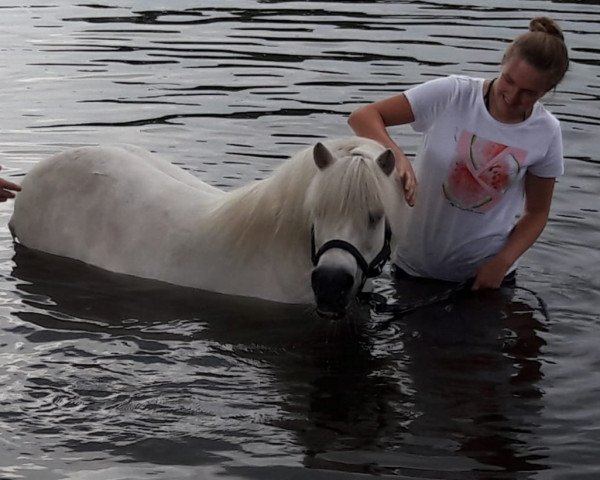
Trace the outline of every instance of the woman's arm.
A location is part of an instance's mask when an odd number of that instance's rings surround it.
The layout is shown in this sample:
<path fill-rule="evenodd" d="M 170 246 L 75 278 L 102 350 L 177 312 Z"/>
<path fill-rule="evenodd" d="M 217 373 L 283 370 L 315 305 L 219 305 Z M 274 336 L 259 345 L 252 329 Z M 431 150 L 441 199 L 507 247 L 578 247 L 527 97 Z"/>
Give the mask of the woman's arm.
<path fill-rule="evenodd" d="M 390 126 L 399 125 L 414 122 L 414 115 L 410 104 L 404 95 L 400 94 L 359 108 L 350 115 L 348 123 L 354 132 L 359 136 L 372 139 L 391 149 L 395 156 L 396 162 L 396 178 L 402 185 L 407 203 L 412 206 L 414 203 L 417 184 L 415 175 L 410 162 L 400 148 L 389 135 L 386 128 Z"/>
<path fill-rule="evenodd" d="M 525 181 L 525 206 L 523 214 L 515 226 L 502 250 L 479 268 L 472 289 L 475 290 L 499 288 L 506 273 L 518 258 L 533 245 L 543 230 L 548 219 L 555 182 L 555 178 L 543 178 L 530 174 L 526 174 Z"/>

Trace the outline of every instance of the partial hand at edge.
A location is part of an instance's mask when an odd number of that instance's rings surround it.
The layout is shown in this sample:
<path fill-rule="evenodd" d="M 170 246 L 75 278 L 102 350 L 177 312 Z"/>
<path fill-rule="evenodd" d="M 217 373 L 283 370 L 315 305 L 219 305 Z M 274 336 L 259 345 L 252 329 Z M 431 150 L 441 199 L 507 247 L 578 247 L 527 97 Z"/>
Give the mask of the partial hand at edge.
<path fill-rule="evenodd" d="M 4 202 L 8 199 L 16 197 L 15 196 L 14 192 L 22 191 L 20 185 L 14 183 L 0 178 L 0 202 Z"/>

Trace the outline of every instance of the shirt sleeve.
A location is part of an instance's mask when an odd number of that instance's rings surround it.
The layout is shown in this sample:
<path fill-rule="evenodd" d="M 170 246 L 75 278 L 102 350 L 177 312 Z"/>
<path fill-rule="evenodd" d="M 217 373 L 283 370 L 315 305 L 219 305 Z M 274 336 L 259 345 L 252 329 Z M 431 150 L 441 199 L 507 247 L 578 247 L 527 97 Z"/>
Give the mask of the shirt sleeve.
<path fill-rule="evenodd" d="M 418 132 L 426 132 L 431 126 L 435 120 L 444 110 L 458 93 L 458 79 L 455 75 L 428 81 L 408 90 L 404 93 L 411 107 L 415 120 L 411 125 L 413 129 Z"/>
<path fill-rule="evenodd" d="M 562 141 L 562 133 L 558 120 L 554 119 L 553 131 L 548 150 L 544 156 L 538 161 L 529 166 L 528 171 L 532 174 L 539 177 L 548 178 L 561 176 L 564 172 L 563 146 Z"/>

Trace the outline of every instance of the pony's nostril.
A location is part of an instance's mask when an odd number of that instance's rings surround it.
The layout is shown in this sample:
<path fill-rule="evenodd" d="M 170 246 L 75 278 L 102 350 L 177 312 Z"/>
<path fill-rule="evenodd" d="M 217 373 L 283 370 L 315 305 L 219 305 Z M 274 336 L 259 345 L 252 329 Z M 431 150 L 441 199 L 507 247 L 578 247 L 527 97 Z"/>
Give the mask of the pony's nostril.
<path fill-rule="evenodd" d="M 316 268 L 313 272 L 311 278 L 313 291 L 318 303 L 323 302 L 335 304 L 344 305 L 348 302 L 349 294 L 351 292 L 354 282 L 353 276 L 345 270 L 337 268 Z"/>
<path fill-rule="evenodd" d="M 346 272 L 343 272 L 343 273 L 340 277 L 339 281 L 340 289 L 346 292 L 346 291 L 350 291 L 353 285 L 354 281 L 354 279 L 352 275 Z"/>

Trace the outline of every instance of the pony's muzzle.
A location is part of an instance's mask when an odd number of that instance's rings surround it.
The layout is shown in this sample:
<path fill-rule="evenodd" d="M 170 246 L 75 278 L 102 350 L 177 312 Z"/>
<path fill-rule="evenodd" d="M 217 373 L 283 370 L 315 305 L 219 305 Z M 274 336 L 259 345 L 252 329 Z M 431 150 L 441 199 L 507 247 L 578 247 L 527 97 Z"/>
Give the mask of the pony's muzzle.
<path fill-rule="evenodd" d="M 347 308 L 352 298 L 354 283 L 354 276 L 344 269 L 337 267 L 323 266 L 319 266 L 313 270 L 311 277 L 312 287 L 317 307 L 317 312 L 320 316 L 328 318 L 340 318 L 345 316 Z"/>

